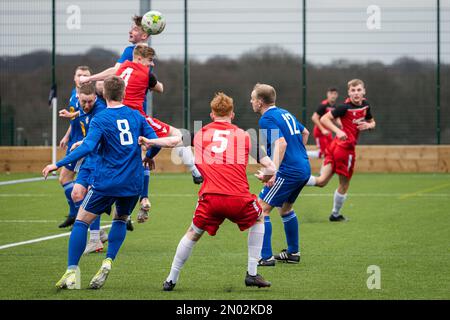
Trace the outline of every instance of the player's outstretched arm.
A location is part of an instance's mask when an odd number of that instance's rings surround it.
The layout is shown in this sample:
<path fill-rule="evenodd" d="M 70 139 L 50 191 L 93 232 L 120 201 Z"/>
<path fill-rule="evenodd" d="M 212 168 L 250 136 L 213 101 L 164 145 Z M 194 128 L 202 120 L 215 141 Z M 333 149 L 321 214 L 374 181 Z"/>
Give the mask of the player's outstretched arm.
<path fill-rule="evenodd" d="M 338 138 L 341 140 L 346 140 L 347 138 L 347 136 L 344 131 L 343 131 L 334 124 L 333 120 L 335 119 L 331 112 L 329 112 L 325 114 L 320 120 L 324 127 L 328 128 L 329 129 L 335 133 L 337 138 Z"/>
<path fill-rule="evenodd" d="M 117 64 L 113 67 L 108 68 L 101 72 L 90 76 L 81 76 L 80 78 L 80 82 L 81 84 L 90 82 L 95 81 L 99 81 L 103 80 L 109 76 L 115 75 L 116 72 L 119 68 L 121 64 L 119 63 L 115 63 Z"/>
<path fill-rule="evenodd" d="M 81 145 L 77 148 L 71 152 L 71 153 L 55 164 L 50 164 L 45 167 L 42 172 L 45 179 L 51 171 L 55 171 L 59 168 L 68 164 L 76 161 L 84 157 L 90 153 L 95 149 L 99 142 L 102 135 L 102 131 L 97 124 L 94 119 L 91 124 L 88 134 Z"/>
<path fill-rule="evenodd" d="M 157 138 L 149 139 L 145 137 L 141 136 L 139 138 L 139 144 L 144 146 L 144 147 L 148 149 L 154 146 L 158 147 L 167 148 L 173 148 L 180 144 L 182 140 L 179 136 L 173 136 L 161 138 Z"/>
<path fill-rule="evenodd" d="M 163 93 L 164 89 L 163 83 L 162 83 L 158 81 L 156 85 L 152 88 L 151 89 L 152 91 L 160 93 Z"/>

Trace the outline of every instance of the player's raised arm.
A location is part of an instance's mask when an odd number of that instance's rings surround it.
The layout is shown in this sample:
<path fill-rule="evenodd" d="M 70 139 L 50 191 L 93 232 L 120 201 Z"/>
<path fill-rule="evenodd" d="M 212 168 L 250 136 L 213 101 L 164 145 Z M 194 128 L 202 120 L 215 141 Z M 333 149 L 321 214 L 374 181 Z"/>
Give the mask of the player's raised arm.
<path fill-rule="evenodd" d="M 115 75 L 116 72 L 119 68 L 121 64 L 122 63 L 116 63 L 114 67 L 111 67 L 99 73 L 91 75 L 92 76 L 81 76 L 80 78 L 80 82 L 81 84 L 90 82 L 95 81 L 100 81 L 105 79 L 109 76 Z"/>

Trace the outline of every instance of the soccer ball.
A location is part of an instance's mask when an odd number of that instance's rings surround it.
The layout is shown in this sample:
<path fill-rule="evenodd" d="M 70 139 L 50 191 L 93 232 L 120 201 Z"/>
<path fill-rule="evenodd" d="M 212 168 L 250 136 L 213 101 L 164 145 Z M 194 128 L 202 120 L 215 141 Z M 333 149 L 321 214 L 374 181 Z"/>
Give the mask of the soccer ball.
<path fill-rule="evenodd" d="M 166 24 L 165 17 L 158 11 L 153 10 L 144 14 L 141 22 L 143 30 L 148 34 L 151 35 L 156 35 L 161 33 L 164 29 Z"/>

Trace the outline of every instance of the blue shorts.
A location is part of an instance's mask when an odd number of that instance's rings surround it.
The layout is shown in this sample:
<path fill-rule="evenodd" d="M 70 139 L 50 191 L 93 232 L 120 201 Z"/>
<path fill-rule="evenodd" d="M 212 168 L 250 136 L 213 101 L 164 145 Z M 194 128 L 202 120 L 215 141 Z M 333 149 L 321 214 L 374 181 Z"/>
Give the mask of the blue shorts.
<path fill-rule="evenodd" d="M 277 173 L 275 182 L 273 186 L 269 187 L 265 186 L 261 191 L 259 195 L 259 198 L 273 207 L 281 207 L 285 203 L 294 203 L 303 188 L 308 181 L 309 177 L 305 178 L 303 177 L 299 178 L 295 178 L 282 175 Z"/>
<path fill-rule="evenodd" d="M 99 215 L 110 210 L 111 207 L 115 202 L 116 210 L 118 216 L 129 215 L 131 214 L 139 199 L 139 195 L 133 196 L 118 197 L 112 196 L 107 196 L 99 194 L 98 192 L 91 188 L 86 195 L 81 207 L 85 210 L 91 213 Z"/>
<path fill-rule="evenodd" d="M 83 164 L 78 172 L 75 183 L 84 186 L 86 189 L 92 183 L 91 176 L 92 171 L 90 168 L 86 168 Z"/>

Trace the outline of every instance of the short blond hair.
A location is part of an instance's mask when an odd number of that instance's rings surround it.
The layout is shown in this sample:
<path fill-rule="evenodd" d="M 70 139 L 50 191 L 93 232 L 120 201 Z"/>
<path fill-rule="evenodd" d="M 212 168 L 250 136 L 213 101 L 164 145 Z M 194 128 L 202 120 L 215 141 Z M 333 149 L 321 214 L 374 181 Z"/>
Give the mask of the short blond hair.
<path fill-rule="evenodd" d="M 258 83 L 254 86 L 253 90 L 255 91 L 256 97 L 258 99 L 262 100 L 265 104 L 269 105 L 270 104 L 274 104 L 276 100 L 276 93 L 275 89 L 271 86 L 267 84 L 264 84 Z"/>
<path fill-rule="evenodd" d="M 218 92 L 211 101 L 210 103 L 211 109 L 214 115 L 221 117 L 232 115 L 231 114 L 234 108 L 233 99 L 222 92 Z"/>
<path fill-rule="evenodd" d="M 348 82 L 348 90 L 350 87 L 354 87 L 360 85 L 362 85 L 365 89 L 365 85 L 363 81 L 359 79 L 353 79 Z"/>

